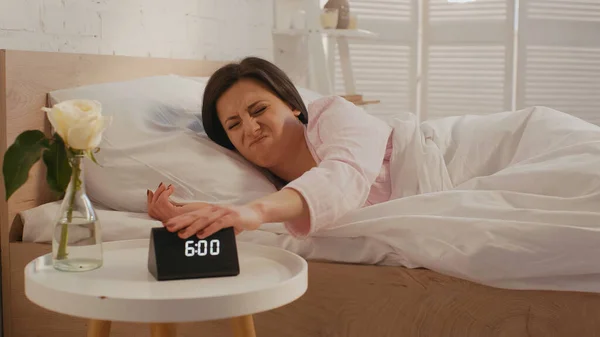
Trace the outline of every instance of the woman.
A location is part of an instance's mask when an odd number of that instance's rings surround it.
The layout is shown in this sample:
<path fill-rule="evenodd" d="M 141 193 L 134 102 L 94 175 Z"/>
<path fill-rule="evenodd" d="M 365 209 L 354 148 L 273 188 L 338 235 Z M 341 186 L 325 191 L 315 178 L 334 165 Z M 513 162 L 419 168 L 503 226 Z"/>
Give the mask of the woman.
<path fill-rule="evenodd" d="M 367 205 L 387 201 L 390 196 L 389 160 L 391 153 L 391 128 L 387 123 L 367 114 L 361 109 L 340 97 L 325 97 L 311 103 L 307 109 L 294 85 L 284 72 L 269 62 L 258 58 L 247 58 L 239 63 L 226 65 L 212 75 L 205 89 L 202 114 L 203 125 L 209 138 L 221 146 L 236 151 L 252 163 L 269 171 L 284 182 L 284 187 L 274 193 L 244 205 L 217 205 L 197 203 L 180 206 L 168 201 L 174 187 L 161 184 L 155 192 L 148 191 L 148 213 L 163 223 L 169 231 L 178 232 L 181 239 L 194 235 L 204 239 L 225 227 L 234 227 L 236 234 L 243 230 L 255 230 L 265 223 L 283 222 L 290 233 L 297 237 L 304 237 L 332 225 L 344 214 Z"/>

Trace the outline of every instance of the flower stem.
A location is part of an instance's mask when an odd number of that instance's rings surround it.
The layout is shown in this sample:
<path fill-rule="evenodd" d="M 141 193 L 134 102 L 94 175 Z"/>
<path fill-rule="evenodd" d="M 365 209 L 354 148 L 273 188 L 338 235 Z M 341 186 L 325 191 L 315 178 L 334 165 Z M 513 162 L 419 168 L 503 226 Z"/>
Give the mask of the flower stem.
<path fill-rule="evenodd" d="M 67 188 L 68 195 L 64 197 L 70 198 L 69 199 L 67 214 L 67 221 L 61 225 L 61 232 L 59 246 L 56 258 L 59 260 L 67 258 L 68 252 L 67 254 L 68 231 L 69 226 L 72 222 L 75 200 L 77 192 L 80 188 L 81 183 L 80 179 L 81 167 L 81 157 L 73 156 L 71 159 L 72 172 L 71 177 L 71 188 Z"/>

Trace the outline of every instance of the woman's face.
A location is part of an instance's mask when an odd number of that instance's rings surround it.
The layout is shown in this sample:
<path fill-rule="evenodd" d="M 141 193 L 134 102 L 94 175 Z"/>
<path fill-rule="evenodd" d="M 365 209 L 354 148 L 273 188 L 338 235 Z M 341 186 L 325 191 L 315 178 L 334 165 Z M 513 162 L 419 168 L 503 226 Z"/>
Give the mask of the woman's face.
<path fill-rule="evenodd" d="M 294 111 L 285 103 L 258 82 L 247 79 L 242 79 L 235 84 L 221 96 L 217 102 L 218 117 L 231 142 L 242 156 L 256 165 L 265 168 L 270 168 L 281 162 L 289 151 L 295 149 L 299 142 L 304 141 L 303 124 L 297 119 L 301 111 Z"/>

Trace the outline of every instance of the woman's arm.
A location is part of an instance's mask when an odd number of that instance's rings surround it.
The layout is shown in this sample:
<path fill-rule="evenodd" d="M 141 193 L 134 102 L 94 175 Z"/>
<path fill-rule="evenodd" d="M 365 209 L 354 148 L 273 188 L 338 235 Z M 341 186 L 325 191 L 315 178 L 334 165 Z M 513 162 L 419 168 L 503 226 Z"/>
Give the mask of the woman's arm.
<path fill-rule="evenodd" d="M 309 218 L 302 221 L 297 220 L 285 222 L 288 232 L 296 237 L 306 237 L 317 231 L 333 226 L 337 220 L 349 212 L 363 206 L 368 198 L 372 185 L 380 174 L 392 129 L 387 123 L 373 116 L 340 97 L 328 97 L 314 102 L 311 106 L 313 124 L 307 127 L 307 134 L 316 144 L 315 151 L 320 160 L 317 167 L 311 169 L 298 178 L 287 184 L 284 188 L 296 190 L 304 199 L 309 209 Z"/>
<path fill-rule="evenodd" d="M 279 191 L 258 199 L 248 204 L 249 207 L 255 210 L 260 216 L 264 223 L 270 223 L 283 222 L 295 220 L 304 221 L 308 221 L 309 217 L 309 211 L 307 203 L 301 195 L 295 189 L 285 188 Z"/>
<path fill-rule="evenodd" d="M 301 195 L 295 190 L 287 188 L 256 200 L 245 205 L 251 208 L 260 216 L 264 223 L 284 222 L 293 220 L 306 221 L 309 219 L 309 211 L 307 203 Z M 173 203 L 179 210 L 178 215 L 198 210 L 213 205 L 205 202 L 196 202 L 194 203 Z"/>
<path fill-rule="evenodd" d="M 177 232 L 180 237 L 185 239 L 195 235 L 201 238 L 205 238 L 226 227 L 233 227 L 238 232 L 245 230 L 256 230 L 264 223 L 284 222 L 294 220 L 299 221 L 309 219 L 309 209 L 305 200 L 298 192 L 292 189 L 287 188 L 241 206 L 231 205 L 221 205 L 202 203 L 192 203 L 179 206 L 180 213 L 163 222 L 166 228 L 172 232 Z"/>

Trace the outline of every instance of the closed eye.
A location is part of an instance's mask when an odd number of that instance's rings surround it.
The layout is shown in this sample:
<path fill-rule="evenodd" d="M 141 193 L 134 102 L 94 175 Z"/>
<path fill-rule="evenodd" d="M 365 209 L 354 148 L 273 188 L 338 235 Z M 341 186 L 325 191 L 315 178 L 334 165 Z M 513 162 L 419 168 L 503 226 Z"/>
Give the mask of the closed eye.
<path fill-rule="evenodd" d="M 257 116 L 261 114 L 267 110 L 268 106 L 263 106 L 259 107 L 251 113 L 251 116 Z M 229 123 L 227 127 L 228 130 L 231 130 L 236 127 L 240 125 L 240 122 L 238 121 L 230 123 Z"/>
<path fill-rule="evenodd" d="M 259 115 L 264 112 L 267 108 L 268 107 L 264 106 L 259 108 L 251 114 L 254 116 Z"/>

